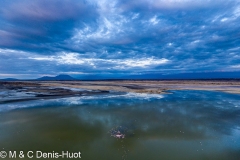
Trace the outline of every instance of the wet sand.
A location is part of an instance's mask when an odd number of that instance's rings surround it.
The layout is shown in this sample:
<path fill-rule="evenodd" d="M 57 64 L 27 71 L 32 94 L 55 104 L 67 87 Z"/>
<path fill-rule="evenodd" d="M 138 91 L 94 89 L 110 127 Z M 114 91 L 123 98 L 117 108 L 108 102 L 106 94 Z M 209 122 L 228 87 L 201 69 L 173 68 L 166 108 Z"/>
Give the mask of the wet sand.
<path fill-rule="evenodd" d="M 123 80 L 121 81 L 28 81 L 0 82 L 0 103 L 7 103 L 11 102 L 31 100 L 42 99 L 48 99 L 65 97 L 78 96 L 84 96 L 100 94 L 105 94 L 113 91 L 116 92 L 132 92 L 136 93 L 159 94 L 167 94 L 169 90 L 201 90 L 218 91 L 232 93 L 236 94 L 240 94 L 240 80 L 171 80 L 157 81 L 153 81 L 127 80 Z"/>

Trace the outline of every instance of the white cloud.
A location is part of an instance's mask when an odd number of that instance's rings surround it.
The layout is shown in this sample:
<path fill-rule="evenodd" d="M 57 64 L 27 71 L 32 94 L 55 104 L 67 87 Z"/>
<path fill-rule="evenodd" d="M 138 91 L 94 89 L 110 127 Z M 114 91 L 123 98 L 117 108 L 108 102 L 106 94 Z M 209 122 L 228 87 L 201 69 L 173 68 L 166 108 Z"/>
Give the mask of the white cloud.
<path fill-rule="evenodd" d="M 213 24 L 215 22 L 227 22 L 234 21 L 240 17 L 240 6 L 236 5 L 238 6 L 236 6 L 232 8 L 231 8 L 230 12 L 223 12 L 213 17 L 212 20 Z"/>
<path fill-rule="evenodd" d="M 231 66 L 229 67 L 231 68 L 240 69 L 240 65 L 233 65 Z"/>
<path fill-rule="evenodd" d="M 151 5 L 152 6 L 156 8 L 187 8 L 191 9 L 191 8 L 213 6 L 211 5 L 222 3 L 220 2 L 225 2 L 222 0 L 217 0 L 219 1 L 213 0 L 145 0 L 148 1 Z"/>
<path fill-rule="evenodd" d="M 125 27 L 129 22 L 129 17 L 122 15 L 120 10 L 118 6 L 117 5 L 117 1 L 113 0 L 113 1 L 106 0 L 96 1 L 98 0 L 93 0 L 97 5 L 98 7 L 99 17 L 97 20 L 97 26 L 94 26 L 85 24 L 85 27 L 80 29 L 76 29 L 75 32 L 76 32 L 72 38 L 73 42 L 77 44 L 76 45 L 84 43 L 88 43 L 89 41 L 97 43 L 102 43 L 106 41 L 110 41 L 115 40 L 119 38 L 119 35 L 123 35 L 125 32 L 129 30 L 130 29 Z M 137 14 L 133 16 L 137 19 L 138 15 L 139 14 Z"/>
<path fill-rule="evenodd" d="M 72 38 L 73 42 L 78 43 L 76 44 L 87 42 L 92 40 L 96 42 L 98 41 L 100 43 L 104 41 L 108 41 L 114 39 L 118 39 L 120 34 L 121 36 L 125 31 L 126 33 L 127 28 L 124 27 L 128 22 L 127 18 L 123 16 L 119 15 L 114 15 L 116 16 L 102 17 L 98 19 L 98 24 L 99 24 L 97 28 L 94 27 L 96 26 L 92 26 L 86 25 L 83 29 L 77 30 L 79 29 L 76 29 L 76 33 Z"/>
<path fill-rule="evenodd" d="M 0 48 L 0 55 L 13 55 L 11 56 L 15 55 L 15 56 L 20 54 L 23 55 L 30 55 L 30 53 L 29 52 L 25 52 L 20 50 L 6 49 L 4 49 Z"/>
<path fill-rule="evenodd" d="M 237 6 L 233 12 L 234 16 L 234 18 L 236 18 L 240 17 L 240 6 Z"/>
<path fill-rule="evenodd" d="M 77 57 L 79 56 L 75 53 L 69 53 L 67 54 L 60 55 L 56 57 L 55 57 L 58 62 L 64 64 L 83 64 L 87 61 L 88 63 L 88 59 L 83 60 Z"/>
<path fill-rule="evenodd" d="M 79 58 L 77 53 L 65 53 L 61 54 L 52 56 L 41 56 L 29 57 L 29 59 L 40 61 L 55 61 L 60 64 L 69 64 L 76 65 L 83 64 L 89 61 L 91 59 L 81 59 Z"/>
<path fill-rule="evenodd" d="M 160 59 L 148 58 L 143 58 L 141 59 L 127 59 L 118 61 L 118 64 L 120 64 L 124 65 L 128 67 L 139 67 L 144 68 L 150 66 L 155 66 L 165 64 L 169 62 L 170 61 L 164 58 Z"/>
<path fill-rule="evenodd" d="M 139 13 L 137 13 L 132 16 L 132 20 L 137 19 L 139 17 Z"/>
<path fill-rule="evenodd" d="M 154 25 L 158 24 L 159 20 L 158 21 L 156 14 L 154 17 L 149 20 L 149 22 L 153 24 Z"/>
<path fill-rule="evenodd" d="M 224 22 L 230 20 L 227 18 L 223 18 L 219 21 Z"/>
<path fill-rule="evenodd" d="M 54 61 L 58 63 L 58 64 L 75 65 L 82 65 L 95 68 L 99 68 L 104 69 L 102 68 L 115 69 L 121 69 L 140 68 L 148 68 L 160 65 L 163 65 L 170 62 L 168 59 L 163 58 L 159 59 L 154 57 L 135 58 L 117 59 L 112 59 L 92 58 L 86 58 L 76 53 L 61 53 L 61 54 L 54 56 L 44 56 L 38 57 L 40 56 L 33 57 L 29 57 L 29 59 L 40 61 Z"/>

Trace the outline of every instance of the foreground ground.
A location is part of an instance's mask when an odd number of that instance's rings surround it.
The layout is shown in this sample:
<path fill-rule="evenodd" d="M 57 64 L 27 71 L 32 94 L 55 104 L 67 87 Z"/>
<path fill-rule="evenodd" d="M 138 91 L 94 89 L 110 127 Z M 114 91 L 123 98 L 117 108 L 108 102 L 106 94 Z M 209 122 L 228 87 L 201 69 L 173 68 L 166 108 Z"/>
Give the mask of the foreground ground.
<path fill-rule="evenodd" d="M 155 81 L 146 81 L 128 80 L 123 81 L 26 81 L 0 82 L 0 103 L 6 103 L 10 102 L 19 101 L 39 99 L 44 99 L 64 97 L 75 96 L 83 96 L 101 94 L 105 94 L 112 91 L 123 92 L 147 93 L 150 94 L 166 94 L 170 90 L 201 90 L 220 91 L 232 93 L 240 94 L 240 80 L 177 80 Z"/>

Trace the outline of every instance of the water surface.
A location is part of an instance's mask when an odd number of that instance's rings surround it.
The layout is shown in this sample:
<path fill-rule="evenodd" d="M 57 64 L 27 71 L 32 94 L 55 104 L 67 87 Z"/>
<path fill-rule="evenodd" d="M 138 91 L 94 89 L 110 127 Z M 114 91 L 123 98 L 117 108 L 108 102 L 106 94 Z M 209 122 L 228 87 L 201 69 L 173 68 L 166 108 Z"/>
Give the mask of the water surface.
<path fill-rule="evenodd" d="M 54 152 L 68 151 L 72 152 L 81 151 L 81 159 L 90 160 L 100 159 L 105 160 L 119 159 L 140 160 L 194 160 L 240 160 L 240 95 L 230 94 L 217 92 L 199 91 L 171 91 L 172 94 L 160 95 L 113 93 L 107 95 L 84 97 L 76 97 L 51 100 L 33 101 L 0 105 L 0 150 L 35 151 Z M 126 136 L 122 140 L 111 136 L 113 130 L 119 131 Z"/>

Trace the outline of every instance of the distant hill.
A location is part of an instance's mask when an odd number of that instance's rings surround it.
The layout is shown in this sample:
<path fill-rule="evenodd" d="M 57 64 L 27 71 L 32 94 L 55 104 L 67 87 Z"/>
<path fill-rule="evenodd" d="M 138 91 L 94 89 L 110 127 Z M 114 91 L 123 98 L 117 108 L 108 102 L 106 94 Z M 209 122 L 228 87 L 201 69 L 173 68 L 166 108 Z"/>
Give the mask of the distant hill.
<path fill-rule="evenodd" d="M 7 78 L 3 79 L 0 79 L 0 81 L 18 81 L 18 79 L 12 78 Z"/>
<path fill-rule="evenodd" d="M 95 74 L 85 75 L 77 76 L 76 78 L 80 80 L 189 80 L 187 79 L 192 80 L 197 79 L 201 80 L 216 79 L 222 80 L 220 79 L 229 79 L 227 80 L 234 79 L 240 79 L 240 71 L 237 71 L 233 72 L 209 72 L 189 73 L 178 73 L 169 74 L 153 73 L 137 74 L 125 75 L 111 74 L 107 75 Z"/>
<path fill-rule="evenodd" d="M 76 79 L 68 75 L 59 75 L 54 77 L 46 76 L 42 77 L 35 80 L 44 81 L 56 81 L 54 80 L 59 81 L 65 81 L 72 80 L 76 80 Z"/>
<path fill-rule="evenodd" d="M 240 71 L 237 71 L 233 72 L 209 72 L 189 73 L 167 74 L 155 73 L 135 74 L 137 75 L 131 74 L 133 75 L 124 75 L 112 74 L 106 75 L 99 73 L 100 74 L 80 75 L 76 75 L 75 74 L 76 78 L 70 77 L 72 76 L 62 74 L 57 76 L 46 76 L 36 79 L 20 79 L 10 78 L 0 79 L 0 81 L 17 81 L 21 80 L 38 81 L 59 81 L 88 80 L 173 80 L 198 79 L 206 80 L 211 79 L 217 79 L 219 80 L 224 79 L 228 79 L 228 80 L 232 79 L 236 79 L 240 80 Z"/>

